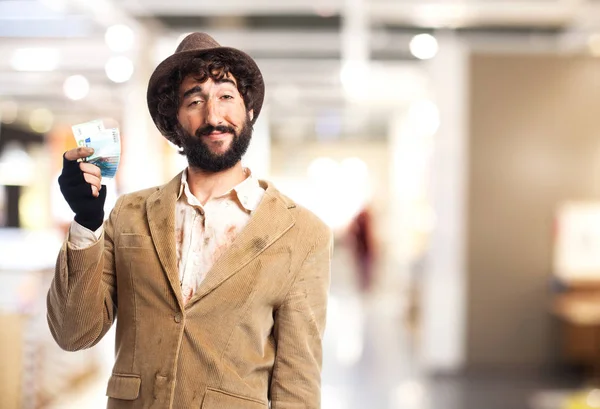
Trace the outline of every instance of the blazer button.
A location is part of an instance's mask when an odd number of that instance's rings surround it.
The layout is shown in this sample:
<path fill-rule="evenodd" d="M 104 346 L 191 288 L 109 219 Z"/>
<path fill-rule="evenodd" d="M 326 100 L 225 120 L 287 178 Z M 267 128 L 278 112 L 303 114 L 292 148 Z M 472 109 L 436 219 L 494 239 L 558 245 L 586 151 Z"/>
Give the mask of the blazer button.
<path fill-rule="evenodd" d="M 174 316 L 174 320 L 176 323 L 180 323 L 182 320 L 182 314 L 180 313 L 176 313 Z"/>

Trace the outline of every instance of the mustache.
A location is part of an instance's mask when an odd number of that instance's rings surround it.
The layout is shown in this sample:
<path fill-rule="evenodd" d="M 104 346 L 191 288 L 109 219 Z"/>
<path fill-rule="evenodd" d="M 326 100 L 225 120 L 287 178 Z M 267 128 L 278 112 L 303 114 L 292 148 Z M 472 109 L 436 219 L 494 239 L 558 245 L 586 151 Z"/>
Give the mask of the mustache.
<path fill-rule="evenodd" d="M 219 125 L 218 126 L 206 125 L 206 126 L 199 128 L 195 133 L 196 137 L 206 136 L 216 131 L 216 132 L 227 133 L 231 133 L 232 135 L 236 135 L 236 132 L 234 128 L 229 126 Z"/>

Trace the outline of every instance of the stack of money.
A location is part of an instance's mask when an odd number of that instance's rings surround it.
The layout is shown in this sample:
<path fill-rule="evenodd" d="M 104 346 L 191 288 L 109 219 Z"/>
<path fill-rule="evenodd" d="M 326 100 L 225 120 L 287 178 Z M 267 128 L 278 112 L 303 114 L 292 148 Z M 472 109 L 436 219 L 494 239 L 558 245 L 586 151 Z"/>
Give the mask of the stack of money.
<path fill-rule="evenodd" d="M 90 147 L 94 149 L 94 154 L 86 159 L 86 161 L 99 167 L 103 178 L 114 178 L 119 164 L 121 152 L 120 135 L 118 128 L 105 129 L 102 119 L 88 122 L 72 126 L 73 133 L 78 147 Z"/>

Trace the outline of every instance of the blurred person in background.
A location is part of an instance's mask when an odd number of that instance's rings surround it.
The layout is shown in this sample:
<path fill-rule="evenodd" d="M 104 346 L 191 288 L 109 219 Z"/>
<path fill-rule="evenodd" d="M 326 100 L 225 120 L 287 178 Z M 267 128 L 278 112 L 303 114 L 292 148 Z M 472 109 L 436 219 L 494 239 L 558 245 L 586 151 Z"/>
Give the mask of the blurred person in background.
<path fill-rule="evenodd" d="M 359 288 L 362 293 L 369 293 L 373 286 L 374 278 L 375 244 L 373 228 L 372 213 L 369 207 L 365 207 L 356 215 L 350 224 L 348 230 L 349 239 L 352 251 L 356 264 L 356 269 Z"/>
<path fill-rule="evenodd" d="M 49 327 L 56 342 L 65 350 L 74 351 L 95 346 L 116 320 L 116 362 L 107 388 L 108 408 L 268 408 L 319 408 L 322 347 L 330 273 L 332 233 L 317 217 L 277 191 L 271 183 L 256 179 L 240 162 L 251 140 L 253 126 L 263 105 L 264 87 L 262 75 L 254 60 L 242 51 L 221 46 L 205 33 L 192 33 L 181 42 L 175 53 L 158 65 L 150 79 L 147 95 L 149 109 L 156 126 L 187 158 L 189 167 L 165 185 L 121 196 L 105 223 L 103 209 L 107 186 L 102 186 L 100 170 L 94 165 L 80 161 L 93 153 L 88 147 L 66 151 L 59 183 L 64 197 L 76 215 L 58 258 L 55 275 L 47 298 Z"/>

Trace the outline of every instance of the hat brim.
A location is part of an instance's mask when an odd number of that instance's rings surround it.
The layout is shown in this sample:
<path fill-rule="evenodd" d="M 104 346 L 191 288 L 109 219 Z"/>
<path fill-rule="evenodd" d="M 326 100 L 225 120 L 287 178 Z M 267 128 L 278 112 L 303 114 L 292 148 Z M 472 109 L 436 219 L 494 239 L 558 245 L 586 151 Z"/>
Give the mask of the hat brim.
<path fill-rule="evenodd" d="M 250 85 L 253 91 L 254 102 L 253 105 L 253 116 L 252 123 L 254 124 L 260 113 L 263 105 L 265 88 L 262 74 L 254 59 L 247 54 L 237 49 L 229 47 L 216 47 L 199 50 L 181 51 L 170 56 L 160 63 L 154 71 L 149 80 L 147 95 L 147 102 L 150 114 L 155 124 L 161 133 L 165 134 L 168 130 L 161 129 L 160 123 L 157 119 L 158 113 L 158 90 L 161 84 L 165 83 L 169 78 L 173 71 L 185 65 L 193 58 L 212 56 L 224 60 L 234 60 L 239 64 L 244 64 L 246 69 L 250 72 L 251 81 Z M 235 71 L 235 67 L 233 67 L 232 71 Z"/>

